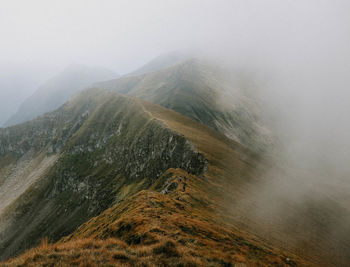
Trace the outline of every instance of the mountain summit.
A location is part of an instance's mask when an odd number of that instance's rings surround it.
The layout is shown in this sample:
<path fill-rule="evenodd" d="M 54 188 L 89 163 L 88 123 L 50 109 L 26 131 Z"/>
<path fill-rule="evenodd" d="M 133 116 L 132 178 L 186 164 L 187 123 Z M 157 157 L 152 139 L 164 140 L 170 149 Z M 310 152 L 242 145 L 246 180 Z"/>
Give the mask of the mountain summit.
<path fill-rule="evenodd" d="M 272 133 L 267 127 L 261 116 L 261 111 L 257 100 L 251 97 L 243 88 L 239 88 L 231 76 L 230 72 L 222 69 L 206 61 L 195 58 L 190 58 L 163 69 L 139 75 L 129 75 L 116 79 L 96 84 L 98 87 L 107 89 L 141 98 L 177 112 L 222 133 L 228 137 L 257 152 L 265 152 L 270 150 L 274 147 L 276 140 Z"/>

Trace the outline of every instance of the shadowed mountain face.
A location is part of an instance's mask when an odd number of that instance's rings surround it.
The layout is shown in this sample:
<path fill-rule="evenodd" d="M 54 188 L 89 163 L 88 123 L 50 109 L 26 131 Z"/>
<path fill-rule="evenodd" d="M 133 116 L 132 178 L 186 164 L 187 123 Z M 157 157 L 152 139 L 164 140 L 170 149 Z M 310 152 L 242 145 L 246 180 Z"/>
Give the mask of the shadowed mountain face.
<path fill-rule="evenodd" d="M 72 231 L 83 222 L 134 192 L 149 187 L 169 168 L 181 168 L 194 174 L 202 174 L 206 169 L 206 159 L 194 149 L 193 145 L 182 136 L 171 130 L 144 110 L 143 106 L 137 100 L 101 90 L 91 90 L 69 102 L 58 110 L 27 123 L 0 130 L 0 155 L 1 177 L 0 191 L 13 192 L 8 199 L 0 204 L 0 254 L 3 259 L 38 242 L 42 237 L 47 236 L 55 240 Z"/>
<path fill-rule="evenodd" d="M 30 97 L 22 103 L 18 110 L 4 125 L 6 127 L 24 122 L 32 119 L 47 112 L 55 110 L 63 104 L 74 95 L 86 87 L 91 86 L 94 82 L 101 81 L 117 77 L 117 75 L 107 69 L 94 67 L 88 67 L 77 65 L 72 65 L 55 77 L 49 80 L 44 84 Z"/>
<path fill-rule="evenodd" d="M 276 143 L 275 138 L 266 126 L 261 115 L 261 111 L 257 102 L 233 82 L 230 73 L 203 61 L 196 59 L 189 59 L 171 66 L 171 67 L 137 76 L 129 75 L 114 80 L 98 83 L 97 86 L 125 94 L 132 95 L 173 110 L 193 119 L 222 133 L 228 137 L 257 152 L 262 152 L 271 151 Z"/>
<path fill-rule="evenodd" d="M 91 89 L 74 98 L 59 109 L 26 123 L 0 130 L 0 147 L 1 185 L 11 186 L 7 189 L 15 192 L 20 179 L 25 179 L 25 183 L 16 194 L 0 208 L 0 254 L 2 259 L 6 259 L 25 249 L 34 247 L 44 236 L 55 242 L 68 234 L 72 235 L 60 241 L 64 248 L 51 248 L 59 253 L 55 256 L 49 256 L 51 249 L 46 247 L 44 252 L 30 252 L 22 258 L 3 264 L 12 266 L 25 263 L 31 265 L 46 263 L 58 260 L 64 265 L 87 260 L 100 264 L 118 265 L 122 261 L 130 267 L 139 261 L 149 265 L 172 265 L 180 261 L 202 265 L 218 265 L 236 263 L 270 265 L 274 263 L 287 266 L 286 262 L 308 266 L 306 261 L 288 252 L 284 252 L 266 245 L 263 241 L 243 231 L 237 230 L 227 216 L 221 200 L 227 183 L 237 186 L 237 199 L 246 186 L 257 178 L 257 173 L 251 166 L 260 164 L 257 156 L 236 142 L 209 128 L 175 112 L 136 98 L 121 95 L 107 90 Z M 93 242 L 91 246 L 96 247 L 94 242 L 101 242 L 107 246 L 99 259 L 87 259 L 84 250 L 85 242 Z M 176 177 L 180 176 L 187 177 L 185 190 Z M 73 247 L 80 256 L 74 260 L 69 256 Z M 127 254 L 122 258 L 107 256 L 117 252 Z M 142 252 L 130 254 L 129 245 Z M 87 219 L 102 214 L 83 226 Z M 26 178 L 25 172 L 36 174 Z M 83 241 L 93 237 L 95 241 Z"/>

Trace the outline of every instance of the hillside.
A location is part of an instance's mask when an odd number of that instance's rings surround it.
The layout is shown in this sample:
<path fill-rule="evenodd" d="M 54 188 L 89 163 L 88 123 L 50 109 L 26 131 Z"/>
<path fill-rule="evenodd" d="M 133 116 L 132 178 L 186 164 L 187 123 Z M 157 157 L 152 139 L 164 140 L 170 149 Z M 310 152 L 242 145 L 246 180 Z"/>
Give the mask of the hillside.
<path fill-rule="evenodd" d="M 197 203 L 193 198 L 199 193 L 195 183 L 199 182 L 195 176 L 188 176 L 194 182 L 189 184 L 190 191 L 183 193 L 181 189 L 166 195 L 150 191 L 143 191 L 127 199 L 122 203 L 107 210 L 99 216 L 92 219 L 71 235 L 55 244 L 49 244 L 44 241 L 40 246 L 27 252 L 18 258 L 6 262 L 2 266 L 16 266 L 20 265 L 33 266 L 58 263 L 62 266 L 80 265 L 99 266 L 202 266 L 312 266 L 311 264 L 289 253 L 262 244 L 261 240 L 255 239 L 241 231 L 234 230 L 217 220 L 210 220 L 212 213 L 202 208 L 198 209 L 198 201 L 195 209 L 193 205 Z M 170 170 L 169 175 L 186 175 L 186 171 Z"/>
<path fill-rule="evenodd" d="M 117 77 L 117 75 L 107 69 L 95 67 L 88 67 L 80 65 L 71 65 L 62 72 L 49 80 L 39 87 L 37 91 L 22 103 L 16 113 L 12 115 L 4 125 L 6 127 L 21 123 L 32 119 L 47 112 L 55 110 L 65 103 L 66 101 L 86 87 L 91 86 L 94 82 L 106 80 Z"/>
<path fill-rule="evenodd" d="M 36 152 L 58 155 L 53 167 L 46 172 L 43 179 L 38 178 L 27 191 L 7 207 L 1 217 L 2 236 L 1 241 L 3 259 L 36 244 L 45 236 L 52 242 L 61 239 L 59 243 L 51 245 L 43 244 L 20 257 L 3 264 L 5 266 L 15 266 L 19 264 L 35 265 L 61 262 L 64 266 L 72 263 L 97 265 L 106 264 L 124 264 L 132 266 L 137 263 L 152 266 L 180 263 L 190 266 L 207 264 L 213 266 L 236 264 L 264 266 L 274 265 L 287 266 L 311 266 L 307 262 L 289 252 L 271 247 L 264 241 L 236 227 L 229 220 L 222 199 L 227 182 L 237 187 L 236 193 L 239 197 L 247 185 L 257 179 L 257 174 L 252 165 L 260 164 L 257 156 L 237 143 L 222 135 L 177 113 L 135 98 L 122 96 L 115 93 L 94 89 L 80 95 L 55 112 L 20 126 L 26 129 L 35 122 L 42 127 L 46 121 L 62 119 L 51 141 L 42 144 L 43 150 Z M 176 184 L 178 175 L 187 176 L 187 187 L 184 193 Z M 4 223 L 15 216 L 17 221 L 4 227 Z M 19 125 L 6 130 L 18 132 Z M 73 129 L 69 134 L 63 129 Z M 90 217 L 97 216 L 86 222 Z M 65 128 L 70 123 L 74 124 Z"/>
<path fill-rule="evenodd" d="M 232 80 L 231 73 L 205 61 L 194 58 L 175 63 L 172 66 L 140 75 L 129 75 L 116 79 L 96 84 L 99 87 L 109 89 L 121 93 L 131 95 L 162 106 L 175 111 L 220 132 L 250 149 L 257 152 L 270 152 L 275 148 L 276 142 L 276 138 L 268 128 L 261 113 L 262 113 L 257 101 L 241 88 Z"/>
<path fill-rule="evenodd" d="M 79 225 L 129 194 L 150 186 L 163 172 L 172 167 L 180 167 L 194 173 L 202 173 L 206 165 L 204 157 L 193 150 L 190 144 L 185 138 L 166 128 L 142 109 L 136 100 L 99 90 L 92 90 L 69 102 L 58 110 L 27 123 L 0 130 L 1 158 L 1 170 L 4 174 L 1 179 L 5 187 L 15 176 L 17 180 L 21 179 L 16 171 L 20 168 L 25 171 L 37 172 L 39 174 L 27 177 L 27 181 L 16 199 L 3 208 L 0 220 L 0 253 L 3 258 L 34 244 L 44 236 L 57 240 L 65 234 L 71 232 Z M 55 157 L 44 169 L 39 164 L 35 166 L 33 162 L 36 158 L 45 156 L 49 158 Z M 18 188 L 14 186 L 5 190 L 14 191 Z M 15 215 L 17 220 L 11 222 Z M 31 161 L 24 160 L 31 157 Z"/>
<path fill-rule="evenodd" d="M 286 166 L 280 165 L 280 173 L 270 175 L 271 163 L 260 154 L 252 151 L 219 132 L 179 113 L 137 98 L 102 89 L 90 89 L 76 96 L 59 109 L 26 123 L 0 130 L 0 190 L 3 194 L 0 210 L 0 259 L 5 260 L 39 244 L 42 238 L 47 237 L 53 245 L 46 243 L 2 264 L 6 266 L 31 265 L 58 263 L 68 265 L 72 262 L 83 265 L 119 264 L 174 265 L 182 261 L 189 265 L 228 266 L 232 265 L 245 266 L 344 266 L 350 261 L 347 253 L 349 246 L 349 213 L 331 196 L 319 194 L 320 198 L 301 198 L 296 202 L 283 198 L 283 191 L 271 196 L 259 195 L 265 186 L 269 186 L 272 179 L 293 179 L 285 175 Z M 184 193 L 176 177 L 180 175 L 187 176 L 187 186 Z M 283 212 L 273 213 L 280 206 L 284 208 Z"/>

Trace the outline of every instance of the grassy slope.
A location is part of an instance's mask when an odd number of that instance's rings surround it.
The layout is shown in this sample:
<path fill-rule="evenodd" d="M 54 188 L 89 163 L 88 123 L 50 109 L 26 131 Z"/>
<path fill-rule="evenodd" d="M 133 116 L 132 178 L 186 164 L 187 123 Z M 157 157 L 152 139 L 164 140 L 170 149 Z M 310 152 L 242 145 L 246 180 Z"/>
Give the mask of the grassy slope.
<path fill-rule="evenodd" d="M 261 120 L 257 103 L 250 97 L 246 96 L 244 92 L 231 82 L 228 79 L 222 70 L 196 59 L 191 59 L 176 64 L 168 68 L 137 76 L 126 76 L 118 79 L 100 83 L 98 86 L 138 97 L 151 102 L 173 110 L 179 113 L 222 133 L 255 151 L 265 151 L 270 149 L 274 141 L 272 135 L 267 129 Z M 230 91 L 236 91 L 235 95 L 226 95 Z M 223 94 L 226 98 L 221 98 Z"/>
<path fill-rule="evenodd" d="M 219 220 L 213 217 L 213 213 L 203 205 L 203 199 L 198 199 L 194 197 L 200 195 L 200 178 L 190 175 L 188 179 L 189 185 L 186 193 L 179 188 L 168 195 L 150 191 L 142 191 L 127 199 L 122 203 L 107 210 L 99 216 L 92 219 L 81 227 L 70 236 L 53 245 L 43 245 L 30 251 L 18 258 L 5 263 L 4 266 L 15 266 L 23 264 L 29 266 L 54 263 L 64 265 L 82 265 L 99 266 L 103 265 L 148 266 L 227 266 L 234 264 L 234 266 L 310 266 L 312 265 L 291 254 L 270 247 L 248 234 L 229 227 Z M 186 175 L 182 170 L 168 170 L 174 177 L 179 174 Z"/>
<path fill-rule="evenodd" d="M 319 199 L 310 198 L 297 204 L 293 202 L 284 202 L 285 211 L 278 213 L 282 218 L 271 218 L 271 223 L 263 216 L 264 223 L 256 216 L 246 216 L 251 211 L 244 210 L 256 208 L 256 203 L 252 203 L 248 206 L 241 205 L 241 200 L 249 194 L 259 193 L 259 187 L 270 181 L 263 177 L 270 167 L 269 162 L 212 130 L 208 129 L 204 132 L 202 127 L 174 112 L 169 112 L 165 117 L 160 107 L 144 103 L 151 110 L 153 115 L 167 123 L 171 128 L 183 134 L 196 145 L 199 150 L 204 154 L 211 164 L 206 175 L 210 183 L 204 190 L 206 195 L 211 197 L 216 207 L 215 212 L 229 224 L 234 222 L 235 226 L 257 234 L 276 246 L 293 251 L 298 255 L 305 258 L 319 266 L 347 266 L 349 262 L 348 250 L 350 245 L 348 236 L 349 228 L 346 224 L 349 220 L 348 212 L 328 196 L 324 195 Z M 270 206 L 276 205 L 271 198 Z M 332 227 L 336 227 L 338 232 L 333 232 Z M 253 218 L 257 221 L 247 222 Z M 260 199 L 252 197 L 256 202 Z M 280 168 L 283 176 L 283 167 Z M 294 170 L 295 174 L 300 170 Z M 272 212 L 271 216 L 276 214 Z"/>
<path fill-rule="evenodd" d="M 52 154 L 58 156 L 57 161 L 46 171 L 44 176 L 39 179 L 14 201 L 7 206 L 0 218 L 0 258 L 7 258 L 38 243 L 42 237 L 47 236 L 54 241 L 74 231 L 81 224 L 131 194 L 147 188 L 167 169 L 180 167 L 194 173 L 201 173 L 205 165 L 204 157 L 192 149 L 190 143 L 182 136 L 167 128 L 159 121 L 143 110 L 142 106 L 135 99 L 110 92 L 98 90 L 90 90 L 69 102 L 59 110 L 25 124 L 1 130 L 0 142 L 5 143 L 3 154 L 6 159 L 6 147 L 17 145 L 19 151 L 24 147 L 29 150 L 37 144 L 42 143 L 37 149 L 37 153 Z M 5 169 L 10 164 L 1 158 Z"/>
<path fill-rule="evenodd" d="M 22 256 L 6 263 L 5 266 L 14 266 L 18 264 L 37 265 L 41 263 L 59 263 L 63 265 L 73 263 L 84 265 L 125 264 L 126 266 L 144 263 L 149 266 L 167 265 L 192 266 L 201 265 L 216 266 L 234 264 L 238 266 L 308 266 L 313 265 L 288 252 L 279 250 L 268 245 L 264 241 L 236 228 L 226 215 L 226 210 L 221 197 L 227 193 L 227 183 L 236 187 L 235 193 L 238 198 L 245 191 L 245 187 L 257 178 L 254 166 L 260 164 L 257 156 L 238 144 L 220 134 L 177 113 L 143 101 L 138 100 L 145 110 L 153 117 L 164 122 L 167 126 L 189 139 L 195 146 L 209 161 L 209 167 L 204 176 L 189 175 L 181 169 L 170 169 L 155 181 L 150 190 L 142 191 L 131 196 L 120 204 L 116 205 L 84 224 L 76 231 L 56 244 L 50 245 L 45 244 L 28 252 Z M 186 192 L 182 192 L 180 187 L 166 195 L 155 192 L 161 190 L 166 184 L 174 184 L 177 175 L 186 175 L 188 179 Z"/>

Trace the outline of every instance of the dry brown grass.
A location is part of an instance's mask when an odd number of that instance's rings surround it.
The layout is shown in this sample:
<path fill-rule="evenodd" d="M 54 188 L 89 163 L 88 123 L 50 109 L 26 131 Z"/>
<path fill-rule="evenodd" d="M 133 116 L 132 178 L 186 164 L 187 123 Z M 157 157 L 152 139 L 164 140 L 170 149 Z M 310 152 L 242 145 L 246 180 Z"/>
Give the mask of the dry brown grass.
<path fill-rule="evenodd" d="M 163 121 L 172 129 L 186 136 L 209 161 L 209 169 L 205 176 L 200 177 L 192 175 L 180 169 L 169 169 L 165 174 L 172 174 L 172 179 L 180 175 L 188 177 L 185 193 L 180 188 L 166 195 L 151 191 L 142 191 L 128 198 L 121 203 L 108 209 L 98 216 L 90 220 L 81 226 L 72 234 L 64 238 L 56 244 L 49 244 L 45 239 L 40 246 L 28 251 L 19 257 L 0 264 L 7 267 L 11 266 L 313 266 L 293 254 L 268 246 L 265 242 L 235 227 L 227 218 L 221 199 L 223 195 L 230 193 L 227 185 L 235 186 L 235 193 L 239 198 L 240 192 L 245 190 L 245 183 L 255 178 L 254 172 L 247 162 L 248 157 L 250 164 L 259 164 L 256 155 L 212 130 L 202 126 L 174 112 L 169 111 L 165 112 L 163 108 L 141 101 L 147 111 L 158 119 Z"/>
<path fill-rule="evenodd" d="M 39 247 L 30 250 L 19 257 L 6 262 L 1 266 L 125 266 L 231 266 L 235 265 L 248 266 L 281 266 L 306 265 L 298 258 L 292 255 L 284 256 L 280 251 L 265 247 L 260 243 L 241 232 L 237 233 L 230 229 L 210 218 L 209 213 L 205 208 L 198 209 L 193 207 L 193 201 L 189 192 L 183 193 L 180 189 L 169 195 L 163 195 L 159 193 L 150 191 L 143 191 L 128 199 L 122 204 L 111 208 L 83 225 L 74 233 L 56 244 L 50 244 L 44 239 Z M 183 170 L 171 170 L 177 174 Z M 290 258 L 289 264 L 286 263 L 286 257 Z"/>

